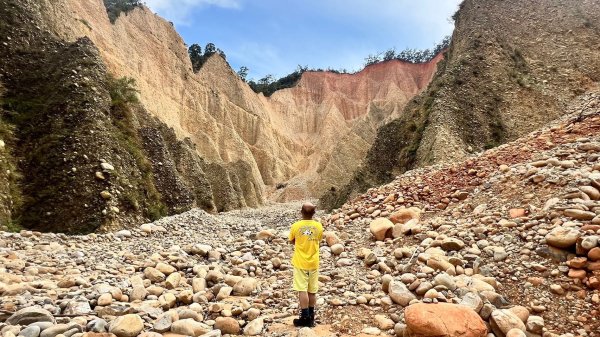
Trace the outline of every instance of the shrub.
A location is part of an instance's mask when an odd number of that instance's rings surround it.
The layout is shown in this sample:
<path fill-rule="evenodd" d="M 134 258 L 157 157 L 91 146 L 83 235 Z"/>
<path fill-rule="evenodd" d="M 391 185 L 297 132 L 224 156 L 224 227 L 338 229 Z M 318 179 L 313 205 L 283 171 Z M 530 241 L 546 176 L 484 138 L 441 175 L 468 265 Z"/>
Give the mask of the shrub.
<path fill-rule="evenodd" d="M 133 78 L 123 77 L 118 79 L 108 74 L 107 83 L 111 101 L 111 112 L 113 115 L 113 123 L 116 129 L 115 136 L 121 146 L 132 156 L 141 175 L 140 180 L 133 185 L 142 187 L 142 190 L 134 190 L 124 193 L 123 199 L 124 203 L 127 207 L 136 211 L 142 208 L 145 216 L 152 220 L 156 220 L 163 216 L 167 215 L 167 208 L 162 201 L 162 197 L 156 187 L 153 173 L 152 164 L 146 155 L 143 149 L 142 142 L 138 133 L 134 126 L 134 115 L 133 111 L 134 105 L 139 104 L 138 92 Z"/>
<path fill-rule="evenodd" d="M 104 0 L 104 4 L 106 8 L 111 23 L 114 23 L 121 14 L 122 13 L 126 13 L 138 7 L 143 5 L 141 0 Z"/>

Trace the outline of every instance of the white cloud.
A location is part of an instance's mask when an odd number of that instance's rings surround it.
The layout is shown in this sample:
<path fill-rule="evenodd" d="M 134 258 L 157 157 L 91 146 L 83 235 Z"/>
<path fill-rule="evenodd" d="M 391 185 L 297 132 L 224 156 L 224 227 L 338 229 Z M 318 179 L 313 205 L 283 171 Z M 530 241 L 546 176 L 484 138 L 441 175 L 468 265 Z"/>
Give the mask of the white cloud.
<path fill-rule="evenodd" d="M 177 24 L 190 24 L 189 15 L 192 9 L 196 8 L 209 7 L 211 6 L 229 9 L 241 9 L 241 0 L 145 0 L 146 5 L 157 13 L 169 20 Z"/>

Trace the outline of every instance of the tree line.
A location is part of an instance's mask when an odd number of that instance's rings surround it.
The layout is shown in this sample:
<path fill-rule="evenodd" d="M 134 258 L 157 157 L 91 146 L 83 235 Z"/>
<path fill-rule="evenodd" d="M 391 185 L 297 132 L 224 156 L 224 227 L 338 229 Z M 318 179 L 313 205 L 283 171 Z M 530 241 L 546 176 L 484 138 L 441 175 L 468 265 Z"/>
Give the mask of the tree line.
<path fill-rule="evenodd" d="M 271 96 L 275 91 L 295 86 L 304 72 L 308 71 L 325 72 L 325 71 L 340 74 L 350 74 L 354 72 L 349 72 L 345 69 L 338 69 L 329 68 L 325 69 L 319 68 L 311 68 L 299 65 L 295 71 L 278 79 L 276 79 L 273 75 L 269 74 L 256 81 L 255 79 L 247 80 L 249 69 L 245 66 L 241 67 L 237 75 L 243 80 L 257 93 L 261 92 L 266 96 Z M 369 55 L 365 60 L 364 67 L 383 62 L 393 60 L 399 60 L 416 64 L 429 62 L 439 54 L 450 46 L 451 40 L 451 36 L 447 36 L 433 48 L 421 50 L 408 48 L 397 53 L 395 48 L 373 55 Z"/>
<path fill-rule="evenodd" d="M 421 50 L 408 48 L 396 53 L 395 47 L 383 52 L 381 52 L 374 55 L 372 54 L 366 57 L 364 65 L 365 67 L 382 62 L 393 60 L 398 60 L 416 64 L 429 62 L 445 49 L 449 48 L 451 41 L 451 36 L 447 36 L 433 48 Z"/>

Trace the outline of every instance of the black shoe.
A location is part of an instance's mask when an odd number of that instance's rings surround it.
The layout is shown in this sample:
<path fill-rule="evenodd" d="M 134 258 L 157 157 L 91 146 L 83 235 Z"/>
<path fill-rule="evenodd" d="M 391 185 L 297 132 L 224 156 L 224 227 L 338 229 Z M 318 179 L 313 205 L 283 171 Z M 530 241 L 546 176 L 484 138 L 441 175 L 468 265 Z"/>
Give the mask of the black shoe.
<path fill-rule="evenodd" d="M 300 318 L 292 320 L 295 327 L 313 327 L 314 325 L 314 319 L 313 321 L 310 317 L 302 316 Z"/>

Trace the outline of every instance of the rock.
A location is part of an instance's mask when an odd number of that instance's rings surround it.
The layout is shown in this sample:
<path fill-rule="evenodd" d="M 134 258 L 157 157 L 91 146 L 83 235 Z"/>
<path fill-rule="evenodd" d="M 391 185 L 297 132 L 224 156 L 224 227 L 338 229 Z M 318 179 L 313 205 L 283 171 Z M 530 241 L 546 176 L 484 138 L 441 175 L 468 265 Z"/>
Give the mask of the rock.
<path fill-rule="evenodd" d="M 99 296 L 99 298 L 97 300 L 97 305 L 102 306 L 106 306 L 111 304 L 113 299 L 111 294 L 110 293 L 106 293 Z"/>
<path fill-rule="evenodd" d="M 590 186 L 583 186 L 579 188 L 581 191 L 590 197 L 590 199 L 595 200 L 600 200 L 600 191 L 594 187 Z"/>
<path fill-rule="evenodd" d="M 163 333 L 169 331 L 173 322 L 173 315 L 169 313 L 165 313 L 158 317 L 154 323 L 153 326 L 154 331 L 156 331 L 160 333 Z"/>
<path fill-rule="evenodd" d="M 197 322 L 192 319 L 183 319 L 173 322 L 171 326 L 171 332 L 176 334 L 196 337 L 207 333 L 213 330 L 208 326 L 202 323 Z"/>
<path fill-rule="evenodd" d="M 139 315 L 135 314 L 129 314 L 122 316 L 118 317 L 110 323 L 109 332 L 114 334 L 118 337 L 135 337 L 144 329 L 143 321 Z"/>
<path fill-rule="evenodd" d="M 444 256 L 440 256 L 436 255 L 428 259 L 426 264 L 430 267 L 437 270 L 441 271 L 446 272 L 450 269 L 454 269 L 454 265 L 452 265 Z"/>
<path fill-rule="evenodd" d="M 329 231 L 325 231 L 323 234 L 323 238 L 324 237 L 327 244 L 330 247 L 338 243 L 340 243 L 340 240 L 337 235 L 333 232 Z"/>
<path fill-rule="evenodd" d="M 504 337 L 512 329 L 518 329 L 524 332 L 526 329 L 525 323 L 516 315 L 508 309 L 495 309 L 491 314 L 490 321 L 490 325 L 493 331 L 496 336 Z"/>
<path fill-rule="evenodd" d="M 262 331 L 264 328 L 264 321 L 262 318 L 258 318 L 249 322 L 245 327 L 243 331 L 243 334 L 247 336 L 257 336 L 261 335 Z"/>
<path fill-rule="evenodd" d="M 374 318 L 375 323 L 379 329 L 384 330 L 390 330 L 394 328 L 395 324 L 395 322 L 389 318 L 384 315 L 375 315 Z"/>
<path fill-rule="evenodd" d="M 475 311 L 465 306 L 447 303 L 430 304 L 420 303 L 416 303 L 405 308 L 404 313 L 406 325 L 407 326 L 405 336 L 412 337 L 436 337 L 440 336 L 449 337 L 486 337 L 488 331 L 484 322 Z"/>
<path fill-rule="evenodd" d="M 104 162 L 103 161 L 100 165 L 102 169 L 102 170 L 107 171 L 113 171 L 115 170 L 114 166 L 108 163 Z"/>
<path fill-rule="evenodd" d="M 444 240 L 441 245 L 441 248 L 446 251 L 458 251 L 464 248 L 465 245 L 463 241 L 460 240 L 455 238 L 449 237 Z"/>
<path fill-rule="evenodd" d="M 371 335 L 377 336 L 381 334 L 381 330 L 379 328 L 373 327 L 365 327 L 361 332 L 362 334 Z"/>
<path fill-rule="evenodd" d="M 275 235 L 272 230 L 268 229 L 270 230 L 262 230 L 258 233 L 255 235 L 255 239 L 258 240 L 268 241 L 270 239 Z"/>
<path fill-rule="evenodd" d="M 13 325 L 28 325 L 32 323 L 41 322 L 54 322 L 54 317 L 49 311 L 39 308 L 32 307 L 28 307 L 20 310 L 16 312 L 7 319 L 6 323 Z"/>
<path fill-rule="evenodd" d="M 406 287 L 404 283 L 393 279 L 390 283 L 388 293 L 393 302 L 402 306 L 406 307 L 412 300 L 416 299 L 416 296 Z"/>
<path fill-rule="evenodd" d="M 307 327 L 305 327 L 298 330 L 298 332 L 297 337 L 318 337 L 318 335 L 311 329 Z"/>
<path fill-rule="evenodd" d="M 469 307 L 475 311 L 475 312 L 479 313 L 482 308 L 484 304 L 482 299 L 481 298 L 477 293 L 473 292 L 467 292 L 462 298 L 459 304 L 462 305 Z"/>
<path fill-rule="evenodd" d="M 220 301 L 230 296 L 233 289 L 230 287 L 221 287 L 221 288 L 219 291 L 219 292 L 216 297 L 217 301 Z"/>
<path fill-rule="evenodd" d="M 140 301 L 145 299 L 147 295 L 147 291 L 143 286 L 137 285 L 135 286 L 133 286 L 133 287 L 130 294 L 130 300 L 133 301 Z"/>
<path fill-rule="evenodd" d="M 115 236 L 121 238 L 128 238 L 132 237 L 132 235 L 131 231 L 127 230 L 122 230 L 115 233 Z"/>
<path fill-rule="evenodd" d="M 382 291 L 386 293 L 388 293 L 390 284 L 393 280 L 393 278 L 391 275 L 387 274 L 386 274 L 382 276 Z"/>
<path fill-rule="evenodd" d="M 522 306 L 516 305 L 518 306 L 514 306 L 508 309 L 509 310 L 518 317 L 525 323 L 527 322 L 529 315 L 530 314 L 528 309 L 523 306 Z"/>
<path fill-rule="evenodd" d="M 40 335 L 41 329 L 39 326 L 32 325 L 22 330 L 21 331 L 18 336 L 27 337 L 37 337 Z"/>
<path fill-rule="evenodd" d="M 108 330 L 108 324 L 104 319 L 98 318 L 94 319 L 87 324 L 87 330 L 93 332 L 101 333 L 109 331 Z"/>
<path fill-rule="evenodd" d="M 412 220 L 416 220 L 417 224 L 420 220 L 420 213 L 421 213 L 420 209 L 413 207 L 405 209 L 401 209 L 395 212 L 389 217 L 390 221 L 394 224 L 404 224 L 409 221 Z"/>
<path fill-rule="evenodd" d="M 155 268 L 160 272 L 164 274 L 165 275 L 169 275 L 176 272 L 177 270 L 176 268 L 170 265 L 163 263 L 158 263 Z"/>
<path fill-rule="evenodd" d="M 40 335 L 42 337 L 54 337 L 58 335 L 62 334 L 69 330 L 70 325 L 66 324 L 57 324 L 43 330 Z"/>
<path fill-rule="evenodd" d="M 588 251 L 598 246 L 598 237 L 596 236 L 587 236 L 589 237 L 584 237 L 581 241 L 581 247 Z"/>
<path fill-rule="evenodd" d="M 248 296 L 253 293 L 256 289 L 258 284 L 257 280 L 253 278 L 245 278 L 233 285 L 233 295 L 242 296 Z"/>
<path fill-rule="evenodd" d="M 178 287 L 181 280 L 181 275 L 178 273 L 176 272 L 169 275 L 166 280 L 165 283 L 167 289 L 174 289 Z"/>
<path fill-rule="evenodd" d="M 377 241 L 383 241 L 386 237 L 391 239 L 392 235 L 392 229 L 394 228 L 394 224 L 389 220 L 385 218 L 378 218 L 370 222 L 370 229 L 371 233 Z"/>
<path fill-rule="evenodd" d="M 527 212 L 526 209 L 520 208 L 509 209 L 509 216 L 514 219 L 514 218 L 518 218 L 526 216 Z"/>
<path fill-rule="evenodd" d="M 76 301 L 70 301 L 65 308 L 63 312 L 64 314 L 71 315 L 84 315 L 88 314 L 92 312 L 92 310 L 88 301 L 84 300 L 80 300 Z"/>
<path fill-rule="evenodd" d="M 548 245 L 559 248 L 568 248 L 574 246 L 581 235 L 580 231 L 576 228 L 559 226 L 559 227 L 554 228 L 551 232 L 547 234 L 545 238 Z"/>
<path fill-rule="evenodd" d="M 595 247 L 589 251 L 587 255 L 589 260 L 594 261 L 600 261 L 600 247 Z"/>
<path fill-rule="evenodd" d="M 595 213 L 587 211 L 585 211 L 577 209 L 568 209 L 564 211 L 564 215 L 568 217 L 570 217 L 577 220 L 584 220 L 582 221 L 592 220 L 596 215 Z"/>
<path fill-rule="evenodd" d="M 192 282 L 192 286 L 193 290 L 195 293 L 205 290 L 207 286 L 206 280 L 203 278 L 193 278 Z"/>
<path fill-rule="evenodd" d="M 339 244 L 334 244 L 334 245 L 330 247 L 331 251 L 334 255 L 340 255 L 343 251 L 344 253 L 344 247 L 343 245 L 338 243 Z"/>
<path fill-rule="evenodd" d="M 545 323 L 543 318 L 539 316 L 530 315 L 527 321 L 526 326 L 527 331 L 537 334 L 542 334 Z"/>
<path fill-rule="evenodd" d="M 151 267 L 147 267 L 149 268 L 144 269 L 144 276 L 148 279 L 152 281 L 154 283 L 159 283 L 165 280 L 166 277 L 164 273 L 161 272 L 155 268 Z"/>
<path fill-rule="evenodd" d="M 402 323 L 396 323 L 394 327 L 394 332 L 397 337 L 404 337 L 407 335 L 406 331 L 407 329 L 406 324 Z"/>
<path fill-rule="evenodd" d="M 514 328 L 516 329 L 511 329 L 511 330 L 507 332 L 506 337 L 526 337 L 528 336 L 524 332 L 519 329 L 518 329 Z"/>
<path fill-rule="evenodd" d="M 240 326 L 237 320 L 231 317 L 217 317 L 215 321 L 215 323 L 214 327 L 219 330 L 224 334 L 239 334 L 240 330 Z"/>

